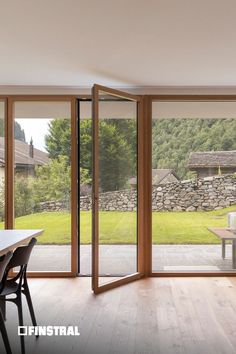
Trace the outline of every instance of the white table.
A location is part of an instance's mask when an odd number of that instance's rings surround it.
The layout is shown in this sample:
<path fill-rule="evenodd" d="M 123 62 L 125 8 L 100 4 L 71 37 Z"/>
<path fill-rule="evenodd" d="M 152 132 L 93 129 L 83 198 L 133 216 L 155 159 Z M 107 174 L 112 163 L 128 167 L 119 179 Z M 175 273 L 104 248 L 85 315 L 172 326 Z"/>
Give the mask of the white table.
<path fill-rule="evenodd" d="M 40 235 L 43 233 L 43 230 L 33 230 L 35 229 L 29 230 L 19 230 L 16 229 L 12 230 L 0 230 L 0 256 L 1 256 L 13 250 L 22 245 L 24 245 L 28 244 L 31 239 Z"/>

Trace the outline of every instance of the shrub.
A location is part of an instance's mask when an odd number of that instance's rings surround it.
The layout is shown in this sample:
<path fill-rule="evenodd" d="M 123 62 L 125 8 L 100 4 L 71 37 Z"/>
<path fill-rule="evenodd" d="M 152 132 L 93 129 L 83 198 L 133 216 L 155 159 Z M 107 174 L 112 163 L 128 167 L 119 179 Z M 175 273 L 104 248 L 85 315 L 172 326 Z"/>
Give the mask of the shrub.
<path fill-rule="evenodd" d="M 32 184 L 32 177 L 17 176 L 16 174 L 15 181 L 15 200 L 14 198 L 15 204 L 15 217 L 17 217 L 30 214 L 34 212 L 35 203 L 34 202 Z"/>

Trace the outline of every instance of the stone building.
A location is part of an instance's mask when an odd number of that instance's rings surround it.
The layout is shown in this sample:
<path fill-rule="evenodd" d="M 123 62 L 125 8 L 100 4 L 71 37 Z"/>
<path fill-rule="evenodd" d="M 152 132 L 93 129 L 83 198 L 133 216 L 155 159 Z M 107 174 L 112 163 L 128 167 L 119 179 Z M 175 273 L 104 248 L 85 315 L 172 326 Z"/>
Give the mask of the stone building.
<path fill-rule="evenodd" d="M 152 185 L 154 186 L 167 183 L 175 182 L 179 181 L 179 177 L 176 174 L 172 169 L 152 169 Z M 129 178 L 129 186 L 130 184 L 132 188 L 135 188 L 137 183 L 136 180 L 135 176 L 134 178 Z"/>
<path fill-rule="evenodd" d="M 188 170 L 196 172 L 198 178 L 218 175 L 223 174 L 228 174 L 236 172 L 236 151 L 209 151 L 205 152 L 191 152 L 189 156 L 188 163 Z"/>
<path fill-rule="evenodd" d="M 15 139 L 14 144 L 14 151 L 15 173 L 22 175 L 34 175 L 35 166 L 41 166 L 49 163 L 49 159 L 48 154 L 34 147 L 32 140 L 29 144 L 25 142 Z M 4 178 L 5 172 L 5 141 L 4 137 L 0 137 L 0 178 Z"/>

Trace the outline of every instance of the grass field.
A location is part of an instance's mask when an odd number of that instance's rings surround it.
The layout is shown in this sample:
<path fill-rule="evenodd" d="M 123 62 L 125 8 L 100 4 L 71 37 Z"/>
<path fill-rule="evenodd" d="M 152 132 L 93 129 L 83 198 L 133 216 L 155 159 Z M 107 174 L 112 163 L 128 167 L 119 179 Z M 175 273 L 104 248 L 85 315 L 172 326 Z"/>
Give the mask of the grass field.
<path fill-rule="evenodd" d="M 215 244 L 219 243 L 219 239 L 207 230 L 208 227 L 226 227 L 227 223 L 227 213 L 230 211 L 236 211 L 236 206 L 232 207 L 210 212 L 153 212 L 153 242 L 156 244 Z M 70 214 L 65 212 L 52 212 L 48 213 L 44 212 L 16 218 L 15 227 L 21 229 L 39 229 L 41 228 L 45 230 L 44 234 L 38 238 L 38 244 L 66 244 L 70 243 Z M 100 243 L 109 244 L 113 243 L 118 244 L 129 244 L 134 243 L 135 239 L 136 219 L 136 214 L 133 212 L 100 212 Z M 80 216 L 81 224 L 81 243 L 86 244 L 91 243 L 91 212 L 82 211 Z M 3 224 L 0 224 L 0 228 L 3 228 Z"/>

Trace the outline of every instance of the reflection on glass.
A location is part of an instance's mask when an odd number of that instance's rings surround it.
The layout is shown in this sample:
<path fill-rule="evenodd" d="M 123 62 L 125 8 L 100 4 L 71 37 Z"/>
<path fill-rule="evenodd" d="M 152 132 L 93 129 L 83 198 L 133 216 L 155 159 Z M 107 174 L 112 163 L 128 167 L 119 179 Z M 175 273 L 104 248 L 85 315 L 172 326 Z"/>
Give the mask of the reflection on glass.
<path fill-rule="evenodd" d="M 19 229 L 44 229 L 44 234 L 39 237 L 30 261 L 29 270 L 34 271 L 71 271 L 71 213 L 70 209 L 71 193 L 71 124 L 70 103 L 64 102 L 16 102 L 14 107 L 15 119 L 14 123 L 15 137 L 15 148 L 14 152 L 15 172 L 14 199 L 15 227 Z"/>

